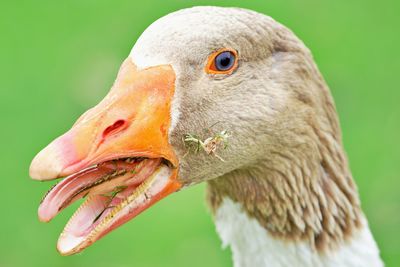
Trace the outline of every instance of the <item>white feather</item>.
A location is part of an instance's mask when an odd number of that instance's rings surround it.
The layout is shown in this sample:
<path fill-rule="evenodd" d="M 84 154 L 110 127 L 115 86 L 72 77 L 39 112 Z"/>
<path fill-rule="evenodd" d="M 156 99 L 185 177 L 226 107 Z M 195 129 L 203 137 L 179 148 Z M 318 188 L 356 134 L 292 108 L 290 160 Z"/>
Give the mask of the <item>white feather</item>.
<path fill-rule="evenodd" d="M 383 264 L 379 256 L 379 252 L 365 219 L 363 221 L 363 227 L 359 232 L 355 233 L 351 241 L 342 245 L 338 250 L 329 252 L 325 255 L 320 254 L 314 250 L 306 243 L 289 243 L 272 237 L 256 220 L 251 218 L 245 214 L 240 205 L 234 202 L 226 197 L 218 209 L 215 216 L 217 230 L 223 242 L 223 247 L 230 246 L 233 254 L 233 261 L 235 267 L 312 267 L 381 267 Z"/>

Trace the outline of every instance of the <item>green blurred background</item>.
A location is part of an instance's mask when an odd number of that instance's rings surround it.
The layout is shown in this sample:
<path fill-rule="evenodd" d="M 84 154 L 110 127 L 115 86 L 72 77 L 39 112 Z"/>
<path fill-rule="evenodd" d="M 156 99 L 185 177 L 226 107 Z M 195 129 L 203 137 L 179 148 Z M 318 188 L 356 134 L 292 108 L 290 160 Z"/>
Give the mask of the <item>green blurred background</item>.
<path fill-rule="evenodd" d="M 0 222 L 0 267 L 33 266 L 94 266 L 98 267 L 159 266 L 231 266 L 230 251 L 222 250 L 210 216 L 204 203 L 204 184 L 173 195 L 78 255 L 69 257 L 60 257 L 55 249 L 56 240 L 64 225 L 77 206 L 70 207 L 49 224 L 38 223 L 36 212 L 40 197 L 52 184 L 31 181 L 28 177 L 28 167 L 33 156 L 51 140 L 68 129 L 82 112 L 99 101 L 110 88 L 121 62 L 125 59 L 138 36 L 155 19 L 178 9 L 195 5 L 213 5 L 246 7 L 269 15 L 289 27 L 310 47 L 321 70 L 331 88 L 338 107 L 344 134 L 344 140 L 354 175 L 360 190 L 363 206 L 387 266 L 400 266 L 400 161 L 400 97 L 399 78 L 400 2 L 393 0 L 370 1 L 360 0 L 307 0 L 233 1 L 150 0 L 140 2 L 128 1 L 71 0 L 67 1 L 0 1 L 0 68 L 1 164 L 2 170 L 0 200 L 2 211 Z"/>

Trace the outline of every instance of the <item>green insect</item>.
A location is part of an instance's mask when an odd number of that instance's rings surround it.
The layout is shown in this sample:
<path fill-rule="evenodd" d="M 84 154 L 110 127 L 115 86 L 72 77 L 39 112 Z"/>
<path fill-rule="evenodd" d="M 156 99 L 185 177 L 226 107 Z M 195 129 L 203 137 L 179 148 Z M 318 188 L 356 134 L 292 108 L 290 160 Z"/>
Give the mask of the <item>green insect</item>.
<path fill-rule="evenodd" d="M 185 146 L 188 150 L 184 157 L 190 152 L 198 153 L 202 150 L 208 154 L 208 155 L 212 155 L 223 161 L 225 160 L 216 153 L 219 148 L 227 149 L 228 145 L 228 139 L 230 135 L 227 130 L 223 130 L 223 131 L 215 133 L 211 136 L 203 140 L 200 136 L 193 134 L 187 134 L 183 136 L 183 141 Z M 206 129 L 211 134 L 210 128 Z"/>

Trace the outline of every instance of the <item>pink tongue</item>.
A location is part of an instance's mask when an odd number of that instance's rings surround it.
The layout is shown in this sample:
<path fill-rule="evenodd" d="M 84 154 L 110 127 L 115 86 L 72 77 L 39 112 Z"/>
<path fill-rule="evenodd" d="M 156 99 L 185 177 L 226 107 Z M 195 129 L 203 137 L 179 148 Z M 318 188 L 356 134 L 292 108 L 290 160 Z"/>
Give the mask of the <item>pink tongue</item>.
<path fill-rule="evenodd" d="M 144 173 L 148 167 L 151 167 L 159 165 L 161 159 L 147 159 L 140 162 L 129 163 L 121 160 L 107 162 L 94 166 L 72 175 L 66 178 L 56 185 L 45 197 L 39 207 L 39 219 L 46 222 L 51 220 L 55 216 L 63 209 L 77 200 L 88 194 L 92 195 L 94 194 L 99 195 L 111 191 L 117 186 L 129 186 L 138 184 L 146 178 Z M 107 181 L 100 183 L 103 180 L 107 179 L 109 177 Z"/>

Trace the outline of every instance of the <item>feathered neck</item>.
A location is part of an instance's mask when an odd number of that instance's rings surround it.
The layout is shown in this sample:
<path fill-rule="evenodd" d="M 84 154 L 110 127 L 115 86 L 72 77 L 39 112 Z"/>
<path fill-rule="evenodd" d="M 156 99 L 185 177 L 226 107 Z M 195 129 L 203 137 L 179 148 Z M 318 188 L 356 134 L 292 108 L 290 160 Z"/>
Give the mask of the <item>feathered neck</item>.
<path fill-rule="evenodd" d="M 254 218 L 271 234 L 275 237 L 295 242 L 302 240 L 306 241 L 313 247 L 321 251 L 334 246 L 350 237 L 354 231 L 360 227 L 360 220 L 361 212 L 357 190 L 348 168 L 346 159 L 340 145 L 331 137 L 317 129 L 310 127 L 309 141 L 300 143 L 296 146 L 285 148 L 280 147 L 274 151 L 269 152 L 269 158 L 245 169 L 239 169 L 219 178 L 209 182 L 209 202 L 214 212 L 218 208 L 224 197 L 228 197 L 234 201 L 240 203 L 249 217 Z"/>
<path fill-rule="evenodd" d="M 382 266 L 378 250 L 370 233 L 364 216 L 361 210 L 357 190 L 352 178 L 342 146 L 338 125 L 336 131 L 329 132 L 317 126 L 317 122 L 310 120 L 308 126 L 301 129 L 302 133 L 297 133 L 295 129 L 289 132 L 293 134 L 290 143 L 284 146 L 280 145 L 268 152 L 266 157 L 253 166 L 239 169 L 208 182 L 208 202 L 215 216 L 218 230 L 226 244 L 231 245 L 236 258 L 241 258 L 242 263 L 235 262 L 235 266 L 256 266 L 246 264 L 246 259 L 255 264 L 254 257 L 274 259 L 279 254 L 275 249 L 271 250 L 271 246 L 275 247 L 285 255 L 285 248 L 294 253 L 293 264 L 302 257 L 301 253 L 309 253 L 308 257 L 321 259 L 330 258 L 330 261 L 298 266 Z M 346 255 L 346 253 L 357 254 L 362 265 L 353 265 L 343 262 L 332 261 L 332 255 Z M 251 253 L 246 249 L 236 249 L 241 243 L 256 247 L 257 255 Z M 291 266 L 286 259 L 270 265 L 265 264 L 257 266 Z M 238 240 L 234 235 L 241 236 Z M 329 262 L 340 265 L 330 265 Z M 364 254 L 368 250 L 369 256 Z"/>

